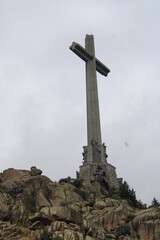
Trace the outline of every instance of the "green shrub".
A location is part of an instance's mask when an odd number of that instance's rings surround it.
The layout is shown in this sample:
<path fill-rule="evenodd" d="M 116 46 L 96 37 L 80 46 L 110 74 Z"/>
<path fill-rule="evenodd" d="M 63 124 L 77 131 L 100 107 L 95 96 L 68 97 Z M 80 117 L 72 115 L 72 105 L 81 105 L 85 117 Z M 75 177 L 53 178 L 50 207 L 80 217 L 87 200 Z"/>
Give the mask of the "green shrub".
<path fill-rule="evenodd" d="M 126 219 L 126 223 L 129 223 L 131 221 L 135 218 L 135 215 L 131 214 L 129 215 L 128 215 Z"/>
<path fill-rule="evenodd" d="M 14 219 L 12 213 L 9 211 L 7 215 L 7 217 L 6 215 L 3 219 L 3 221 L 9 221 L 12 225 L 14 221 Z"/>
<path fill-rule="evenodd" d="M 143 205 L 141 201 L 137 201 L 136 197 L 136 193 L 133 188 L 131 190 L 130 188 L 126 181 L 124 181 L 124 182 L 120 184 L 118 192 L 121 198 L 122 199 L 123 199 L 127 200 L 130 205 L 134 207 L 143 208 Z"/>
<path fill-rule="evenodd" d="M 160 240 L 160 236 L 158 237 L 157 238 L 154 234 L 153 240 Z"/>
<path fill-rule="evenodd" d="M 77 188 L 82 187 L 82 181 L 75 179 L 75 180 L 70 183 Z"/>
<path fill-rule="evenodd" d="M 118 192 L 116 188 L 114 187 L 110 187 L 108 195 L 111 196 L 116 193 Z"/>
<path fill-rule="evenodd" d="M 46 199 L 50 202 L 50 200 L 52 197 L 52 191 L 47 187 L 49 186 L 44 186 L 46 187 L 42 189 L 42 191 Z"/>
<path fill-rule="evenodd" d="M 118 191 L 115 187 L 111 187 L 108 192 L 107 195 L 107 197 L 109 197 L 113 199 L 120 200 L 121 199 L 120 195 Z"/>
<path fill-rule="evenodd" d="M 60 201 L 60 206 L 68 206 L 68 202 L 66 201 L 62 201 L 61 203 Z"/>
<path fill-rule="evenodd" d="M 44 231 L 40 236 L 39 238 L 36 238 L 36 240 L 54 240 L 52 236 L 52 233 L 50 233 L 45 230 Z"/>
<path fill-rule="evenodd" d="M 24 192 L 23 199 L 24 203 L 27 209 L 28 210 L 32 213 L 35 213 L 36 211 L 36 193 L 35 192 L 31 192 L 30 194 L 26 192 L 25 194 Z"/>
<path fill-rule="evenodd" d="M 118 193 L 114 193 L 111 197 L 113 199 L 120 200 L 121 198 L 119 194 Z"/>
<path fill-rule="evenodd" d="M 130 205 L 134 206 L 135 208 L 137 203 L 135 192 L 132 187 L 132 191 L 129 187 L 129 186 L 125 180 L 124 183 L 121 183 L 119 188 L 119 192 L 120 196 L 122 199 L 126 199 Z"/>
<path fill-rule="evenodd" d="M 73 190 L 85 200 L 89 199 L 88 198 L 88 193 L 83 190 L 82 190 L 79 188 L 75 188 L 75 190 Z"/>
<path fill-rule="evenodd" d="M 160 206 L 160 204 L 158 200 L 154 197 L 153 199 L 150 207 L 152 207 L 159 208 Z"/>
<path fill-rule="evenodd" d="M 127 200 L 127 201 L 131 206 L 136 207 L 140 209 L 143 209 L 144 207 L 142 202 L 140 201 L 142 200 L 137 201 L 136 196 L 136 194 L 133 188 L 131 190 L 130 188 L 126 181 L 125 181 L 121 183 L 120 184 L 118 189 L 117 189 L 114 187 L 112 187 L 110 188 L 108 193 L 107 196 L 118 200 L 123 199 Z"/>
<path fill-rule="evenodd" d="M 140 199 L 139 201 L 137 201 L 136 207 L 140 209 L 146 209 L 147 207 L 145 204 L 144 205 Z"/>
<path fill-rule="evenodd" d="M 122 236 L 130 235 L 130 227 L 125 225 L 121 226 L 119 226 L 116 230 L 116 236 L 115 240 L 118 240 L 120 236 L 124 235 Z"/>

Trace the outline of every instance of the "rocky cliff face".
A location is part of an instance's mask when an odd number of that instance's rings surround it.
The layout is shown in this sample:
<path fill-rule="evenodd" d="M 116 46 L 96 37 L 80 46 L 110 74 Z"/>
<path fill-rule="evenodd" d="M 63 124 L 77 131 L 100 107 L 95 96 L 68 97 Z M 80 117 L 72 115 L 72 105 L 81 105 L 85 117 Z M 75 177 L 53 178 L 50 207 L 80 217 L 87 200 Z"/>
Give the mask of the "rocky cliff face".
<path fill-rule="evenodd" d="M 42 171 L 32 167 L 31 171 L 11 169 L 6 170 L 0 174 L 0 240 L 39 240 L 47 239 L 82 240 L 114 240 L 118 239 L 123 240 L 149 240 L 160 239 L 160 209 L 151 208 L 140 210 L 132 207 L 124 200 L 117 200 L 111 199 L 103 195 L 101 187 L 99 183 L 95 183 L 91 185 L 85 185 L 75 180 L 69 179 L 68 182 L 64 181 L 57 183 L 52 181 L 45 176 L 41 176 Z"/>

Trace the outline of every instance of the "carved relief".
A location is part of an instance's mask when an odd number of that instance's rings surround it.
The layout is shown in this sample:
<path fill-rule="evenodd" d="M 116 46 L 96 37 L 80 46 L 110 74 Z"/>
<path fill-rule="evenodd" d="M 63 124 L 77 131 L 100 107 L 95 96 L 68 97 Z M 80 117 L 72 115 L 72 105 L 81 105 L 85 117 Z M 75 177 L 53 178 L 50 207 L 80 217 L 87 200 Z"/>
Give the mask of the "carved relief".
<path fill-rule="evenodd" d="M 83 152 L 82 152 L 84 163 L 88 162 L 87 161 L 87 146 L 83 146 Z"/>
<path fill-rule="evenodd" d="M 93 138 L 91 141 L 93 156 L 93 162 L 101 162 L 101 146 L 97 144 L 97 143 Z"/>
<path fill-rule="evenodd" d="M 104 142 L 103 145 L 102 145 L 104 149 L 105 158 L 108 158 L 108 156 L 106 152 L 106 148 L 107 148 Z"/>
<path fill-rule="evenodd" d="M 96 182 L 94 181 L 99 182 L 103 187 L 104 185 L 106 189 L 109 190 L 109 180 L 106 174 L 105 168 L 104 170 L 101 166 L 98 166 L 96 170 L 93 174 L 93 177 L 92 182 Z"/>

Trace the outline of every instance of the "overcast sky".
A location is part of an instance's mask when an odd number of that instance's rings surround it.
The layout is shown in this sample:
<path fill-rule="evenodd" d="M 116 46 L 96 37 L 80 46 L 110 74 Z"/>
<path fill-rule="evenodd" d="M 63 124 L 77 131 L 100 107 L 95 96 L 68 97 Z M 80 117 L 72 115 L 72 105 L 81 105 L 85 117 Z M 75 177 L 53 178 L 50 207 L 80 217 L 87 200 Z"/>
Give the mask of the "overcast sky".
<path fill-rule="evenodd" d="M 160 193 L 159 189 L 160 179 L 160 84 L 159 76 L 160 64 L 160 0 L 155 0 L 58 0 L 0 0 L 0 117 L 0 172 L 7 168 L 28 169 L 34 165 L 41 169 L 45 175 L 54 180 L 70 176 L 75 178 L 77 170 L 82 163 L 82 147 L 87 144 L 86 126 L 85 77 L 85 65 L 83 61 L 70 51 L 69 47 L 74 40 L 84 47 L 85 34 L 93 34 L 95 39 L 96 57 L 111 69 L 107 78 L 97 73 L 101 120 L 102 138 L 107 146 L 108 162 L 116 167 L 118 177 L 122 177 L 136 192 L 137 198 L 150 204 L 154 196 L 160 201 Z"/>

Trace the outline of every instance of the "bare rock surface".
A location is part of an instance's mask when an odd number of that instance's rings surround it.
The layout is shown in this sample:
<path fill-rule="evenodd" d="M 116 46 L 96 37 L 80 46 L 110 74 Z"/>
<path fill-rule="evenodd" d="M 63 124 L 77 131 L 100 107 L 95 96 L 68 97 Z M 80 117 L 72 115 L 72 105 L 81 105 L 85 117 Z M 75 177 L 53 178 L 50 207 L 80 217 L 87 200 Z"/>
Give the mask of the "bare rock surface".
<path fill-rule="evenodd" d="M 42 238 L 42 236 L 49 236 L 45 239 L 52 239 L 77 240 L 139 240 L 152 240 L 160 238 L 160 208 L 155 208 L 137 209 L 130 206 L 126 200 L 118 200 L 112 199 L 104 195 L 100 183 L 95 183 L 88 185 L 73 179 L 63 180 L 58 183 L 52 181 L 47 177 L 42 175 L 42 171 L 32 166 L 31 171 L 23 170 L 18 170 L 11 168 L 0 173 L 0 240 L 37 240 Z"/>

